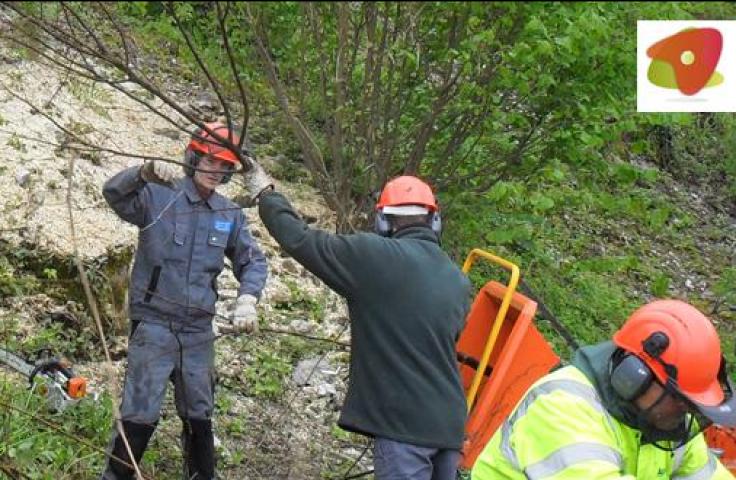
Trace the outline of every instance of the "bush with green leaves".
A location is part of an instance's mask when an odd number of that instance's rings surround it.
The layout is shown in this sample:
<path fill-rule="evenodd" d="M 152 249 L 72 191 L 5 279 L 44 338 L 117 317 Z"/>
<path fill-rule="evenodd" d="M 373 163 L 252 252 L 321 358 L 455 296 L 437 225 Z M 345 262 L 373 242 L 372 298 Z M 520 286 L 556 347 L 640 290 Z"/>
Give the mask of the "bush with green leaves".
<path fill-rule="evenodd" d="M 27 390 L 17 382 L 0 375 L 0 401 L 8 405 L 0 407 L 0 462 L 24 473 L 23 478 L 50 480 L 67 480 L 89 478 L 92 471 L 101 471 L 105 460 L 104 449 L 109 435 L 111 412 L 110 396 L 104 395 L 97 402 L 89 398 L 62 412 L 53 414 L 48 411 L 45 397 L 35 390 Z"/>

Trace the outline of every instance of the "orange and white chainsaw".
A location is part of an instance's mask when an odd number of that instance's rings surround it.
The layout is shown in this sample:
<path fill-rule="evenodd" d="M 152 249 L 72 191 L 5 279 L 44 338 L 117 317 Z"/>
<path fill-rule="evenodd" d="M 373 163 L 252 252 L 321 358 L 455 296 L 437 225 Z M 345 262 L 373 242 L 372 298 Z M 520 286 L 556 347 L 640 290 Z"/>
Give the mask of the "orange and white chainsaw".
<path fill-rule="evenodd" d="M 87 395 L 87 380 L 83 377 L 75 375 L 68 362 L 55 358 L 40 360 L 34 364 L 28 362 L 14 354 L 0 348 L 0 363 L 5 365 L 18 372 L 29 380 L 29 389 L 34 389 L 46 397 L 48 406 L 51 411 L 59 412 L 76 403 Z"/>

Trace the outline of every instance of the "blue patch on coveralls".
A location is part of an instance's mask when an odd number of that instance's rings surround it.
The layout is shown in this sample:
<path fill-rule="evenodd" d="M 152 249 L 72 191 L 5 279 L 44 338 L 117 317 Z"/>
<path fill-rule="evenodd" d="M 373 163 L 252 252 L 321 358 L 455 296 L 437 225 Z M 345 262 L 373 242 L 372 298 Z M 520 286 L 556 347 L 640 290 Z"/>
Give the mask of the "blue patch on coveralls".
<path fill-rule="evenodd" d="M 217 231 L 230 233 L 229 232 L 231 231 L 233 223 L 232 222 L 224 221 L 215 221 L 215 228 Z"/>

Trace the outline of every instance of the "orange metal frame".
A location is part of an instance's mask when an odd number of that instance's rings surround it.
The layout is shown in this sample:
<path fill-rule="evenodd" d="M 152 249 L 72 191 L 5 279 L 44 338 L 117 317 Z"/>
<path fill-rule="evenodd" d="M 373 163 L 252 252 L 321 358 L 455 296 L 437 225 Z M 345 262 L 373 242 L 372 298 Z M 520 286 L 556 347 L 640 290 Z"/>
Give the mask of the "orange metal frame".
<path fill-rule="evenodd" d="M 504 260 L 505 266 L 513 265 L 510 284 L 505 285 L 492 281 L 483 286 L 478 293 L 467 318 L 466 326 L 457 344 L 460 371 L 470 408 L 466 425 L 466 437 L 461 468 L 470 469 L 490 437 L 510 413 L 529 386 L 559 363 L 559 358 L 532 322 L 538 305 L 523 295 L 514 291 L 518 280 L 518 267 Z M 474 250 L 465 262 L 464 271 L 468 272 L 475 259 L 482 258 L 500 264 L 495 256 L 481 250 Z"/>

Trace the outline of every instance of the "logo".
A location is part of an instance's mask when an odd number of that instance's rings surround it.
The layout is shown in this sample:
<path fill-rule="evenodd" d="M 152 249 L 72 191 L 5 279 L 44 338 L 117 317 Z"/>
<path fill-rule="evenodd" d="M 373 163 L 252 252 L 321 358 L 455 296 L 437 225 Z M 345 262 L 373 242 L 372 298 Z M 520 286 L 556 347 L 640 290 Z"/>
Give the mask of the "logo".
<path fill-rule="evenodd" d="M 647 74 L 649 81 L 655 85 L 665 88 L 677 89 L 685 95 L 695 95 L 704 88 L 723 84 L 723 76 L 715 71 L 721 54 L 723 42 L 721 33 L 716 28 L 693 28 L 684 30 L 676 34 L 663 39 L 648 48 L 646 53 L 652 59 Z"/>
<path fill-rule="evenodd" d="M 736 112 L 736 35 L 736 21 L 638 21 L 637 29 L 637 112 Z"/>
<path fill-rule="evenodd" d="M 227 233 L 231 231 L 232 227 L 232 222 L 224 221 L 215 221 L 215 230 Z"/>

